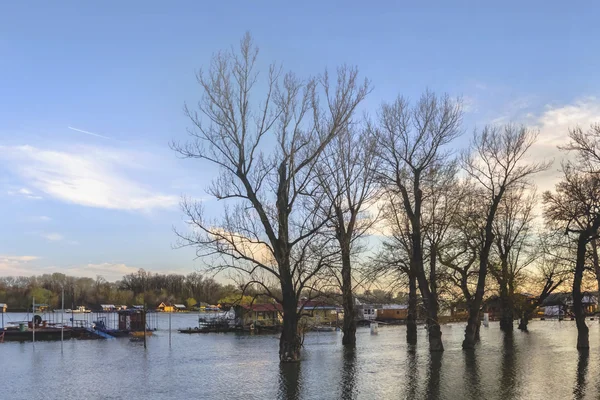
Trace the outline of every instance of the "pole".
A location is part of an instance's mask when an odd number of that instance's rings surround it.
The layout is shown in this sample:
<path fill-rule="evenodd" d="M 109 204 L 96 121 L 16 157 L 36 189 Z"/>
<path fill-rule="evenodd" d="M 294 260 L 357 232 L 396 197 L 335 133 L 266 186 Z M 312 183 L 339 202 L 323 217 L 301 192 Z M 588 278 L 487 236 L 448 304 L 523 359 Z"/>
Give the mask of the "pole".
<path fill-rule="evenodd" d="M 147 317 L 146 306 L 144 302 L 143 315 L 143 326 L 144 330 L 143 332 L 144 336 L 143 339 L 144 345 L 144 349 L 148 348 L 147 347 L 146 332 L 146 325 L 147 321 L 146 319 Z"/>
<path fill-rule="evenodd" d="M 35 348 L 35 307 L 35 299 L 36 298 L 32 297 L 32 316 L 33 314 L 32 321 L 32 330 L 33 328 L 32 337 L 33 347 Z"/>
<path fill-rule="evenodd" d="M 171 347 L 171 319 L 172 311 L 170 311 L 169 314 L 169 347 Z"/>
<path fill-rule="evenodd" d="M 64 332 L 64 285 L 62 288 L 62 297 L 61 316 L 61 355 L 63 352 Z"/>

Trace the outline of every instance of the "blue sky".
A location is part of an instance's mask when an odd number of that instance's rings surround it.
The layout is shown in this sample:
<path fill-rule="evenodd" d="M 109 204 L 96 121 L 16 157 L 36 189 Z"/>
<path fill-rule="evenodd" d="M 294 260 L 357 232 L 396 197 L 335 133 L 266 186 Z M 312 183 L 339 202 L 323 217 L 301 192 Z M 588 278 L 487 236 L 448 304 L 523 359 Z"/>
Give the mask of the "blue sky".
<path fill-rule="evenodd" d="M 415 99 L 425 88 L 463 97 L 465 104 L 465 133 L 490 122 L 521 121 L 540 129 L 540 143 L 533 155 L 541 157 L 557 156 L 555 147 L 564 137 L 568 127 L 600 120 L 600 93 L 598 40 L 600 32 L 596 19 L 600 7 L 594 2 L 531 1 L 525 2 L 430 2 L 418 6 L 403 2 L 284 2 L 114 1 L 92 2 L 6 2 L 0 6 L 0 254 L 0 275 L 57 271 L 90 276 L 101 274 L 112 279 L 141 267 L 154 271 L 189 272 L 200 266 L 191 250 L 171 250 L 175 240 L 171 227 L 181 224 L 182 216 L 177 205 L 181 194 L 202 198 L 215 170 L 197 161 L 180 160 L 167 146 L 170 140 L 183 138 L 188 124 L 181 107 L 200 98 L 193 72 L 208 63 L 213 52 L 237 43 L 247 29 L 261 48 L 259 65 L 277 61 L 301 76 L 313 75 L 343 63 L 354 64 L 373 82 L 374 89 L 363 108 L 373 114 L 380 103 L 401 94 Z M 550 188 L 556 173 L 555 168 L 540 179 L 541 188 Z M 208 199 L 207 208 L 217 211 L 218 205 Z M 455 144 L 464 147 L 469 134 Z"/>

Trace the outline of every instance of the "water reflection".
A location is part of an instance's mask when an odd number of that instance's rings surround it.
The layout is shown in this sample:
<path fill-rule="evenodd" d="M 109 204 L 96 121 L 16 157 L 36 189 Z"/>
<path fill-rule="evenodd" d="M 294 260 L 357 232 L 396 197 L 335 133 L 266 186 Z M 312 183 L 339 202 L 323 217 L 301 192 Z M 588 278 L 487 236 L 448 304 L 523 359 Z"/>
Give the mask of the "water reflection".
<path fill-rule="evenodd" d="M 573 392 L 573 399 L 582 399 L 585 397 L 586 385 L 586 377 L 588 368 L 589 358 L 589 349 L 581 349 L 578 356 L 577 371 L 575 385 Z"/>
<path fill-rule="evenodd" d="M 406 387 L 405 394 L 404 398 L 411 399 L 416 398 L 417 391 L 418 387 L 418 362 L 416 350 L 416 345 L 409 345 L 407 349 L 406 355 L 407 359 L 406 366 L 406 379 L 405 377 Z"/>
<path fill-rule="evenodd" d="M 442 361 L 443 352 L 431 352 L 430 357 L 428 370 L 427 389 L 427 399 L 440 399 L 440 381 Z"/>
<path fill-rule="evenodd" d="M 341 376 L 341 399 L 356 399 L 357 397 L 356 383 L 357 377 L 357 366 L 356 353 L 355 349 L 344 348 L 343 351 L 342 378 Z"/>
<path fill-rule="evenodd" d="M 480 369 L 478 364 L 477 351 L 476 349 L 472 349 L 463 351 L 464 357 L 465 372 L 464 376 L 465 382 L 465 386 L 468 392 L 468 398 L 473 399 L 482 399 L 483 397 L 481 390 L 481 384 Z"/>
<path fill-rule="evenodd" d="M 514 342 L 514 337 L 512 332 L 506 332 L 503 336 L 503 342 L 501 366 L 500 391 L 502 399 L 511 399 L 516 398 L 519 390 L 518 372 L 516 363 L 517 353 L 517 349 Z"/>
<path fill-rule="evenodd" d="M 301 363 L 280 363 L 279 370 L 279 381 L 278 398 L 288 400 L 288 399 L 293 400 L 300 398 L 301 374 Z"/>

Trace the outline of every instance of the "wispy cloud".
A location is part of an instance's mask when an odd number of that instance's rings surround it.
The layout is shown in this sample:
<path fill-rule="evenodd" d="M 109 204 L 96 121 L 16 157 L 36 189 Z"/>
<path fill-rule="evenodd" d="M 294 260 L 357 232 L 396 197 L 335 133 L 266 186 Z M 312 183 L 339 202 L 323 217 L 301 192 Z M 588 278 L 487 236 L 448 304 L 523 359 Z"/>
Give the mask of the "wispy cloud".
<path fill-rule="evenodd" d="M 124 275 L 137 272 L 139 268 L 132 267 L 122 263 L 113 263 L 105 262 L 103 263 L 91 263 L 69 267 L 61 270 L 65 274 L 73 276 L 90 277 L 94 278 L 99 275 L 110 281 L 120 280 Z"/>
<path fill-rule="evenodd" d="M 38 200 L 42 199 L 42 197 L 33 193 L 30 189 L 26 188 L 21 188 L 17 190 L 10 190 L 7 192 L 9 195 L 16 196 L 21 196 L 29 199 Z"/>
<path fill-rule="evenodd" d="M 537 160 L 554 160 L 554 165 L 548 170 L 537 175 L 535 180 L 540 192 L 546 190 L 553 190 L 556 183 L 561 176 L 559 169 L 561 161 L 567 159 L 570 155 L 558 149 L 558 146 L 567 143 L 569 130 L 578 126 L 587 131 L 591 123 L 600 123 L 600 99 L 593 97 L 585 97 L 577 100 L 570 104 L 565 104 L 558 106 L 547 105 L 541 111 L 536 113 L 524 111 L 520 118 L 515 120 L 539 130 L 538 141 L 531 147 L 529 158 Z"/>
<path fill-rule="evenodd" d="M 62 241 L 64 238 L 64 236 L 58 233 L 43 233 L 42 236 L 43 237 L 52 242 Z"/>
<path fill-rule="evenodd" d="M 86 134 L 92 136 L 105 139 L 111 140 L 111 138 L 100 134 L 84 130 L 68 126 L 68 129 L 78 132 Z"/>
<path fill-rule="evenodd" d="M 0 255 L 0 276 L 29 276 L 33 274 L 39 273 L 36 267 L 32 262 L 38 260 L 39 258 L 35 256 L 25 255 L 26 256 L 4 255 Z"/>
<path fill-rule="evenodd" d="M 41 215 L 43 216 L 32 216 L 27 218 L 28 221 L 35 222 L 48 222 L 52 220 L 50 217 Z"/>
<path fill-rule="evenodd" d="M 115 148 L 89 147 L 81 147 L 59 151 L 26 146 L 0 147 L 0 158 L 5 160 L 9 169 L 29 186 L 34 188 L 50 197 L 70 203 L 86 206 L 111 209 L 148 211 L 159 208 L 168 208 L 178 205 L 179 196 L 160 193 L 131 177 L 133 171 L 143 177 L 149 176 L 148 169 L 156 166 L 146 159 L 146 164 L 138 164 L 134 162 L 139 154 Z M 34 192 L 28 191 L 20 194 L 34 196 Z"/>

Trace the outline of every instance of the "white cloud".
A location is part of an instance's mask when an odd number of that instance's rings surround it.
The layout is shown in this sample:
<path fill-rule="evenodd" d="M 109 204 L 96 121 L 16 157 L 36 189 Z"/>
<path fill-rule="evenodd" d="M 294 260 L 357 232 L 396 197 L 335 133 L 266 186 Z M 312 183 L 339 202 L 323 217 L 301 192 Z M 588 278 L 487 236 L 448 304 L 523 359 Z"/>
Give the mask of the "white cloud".
<path fill-rule="evenodd" d="M 39 269 L 35 267 L 35 265 L 31 262 L 40 259 L 35 256 L 21 256 L 1 255 L 0 253 L 0 276 L 28 276 L 36 274 L 41 273 Z"/>
<path fill-rule="evenodd" d="M 29 276 L 59 272 L 70 276 L 95 278 L 98 274 L 110 281 L 122 279 L 123 275 L 135 272 L 137 272 L 138 268 L 128 266 L 122 263 L 111 263 L 107 262 L 101 263 L 91 263 L 68 267 L 42 266 L 36 264 L 35 261 L 39 261 L 39 257 L 33 256 L 22 256 L 0 255 L 0 276 Z"/>
<path fill-rule="evenodd" d="M 60 269 L 61 272 L 71 276 L 86 277 L 90 277 L 94 278 L 99 275 L 100 275 L 109 281 L 121 280 L 124 275 L 137 272 L 139 268 L 132 267 L 122 263 L 113 263 L 106 262 L 102 263 L 90 263 L 83 265 Z"/>
<path fill-rule="evenodd" d="M 554 159 L 554 164 L 549 170 L 538 175 L 535 180 L 540 192 L 546 190 L 553 190 L 554 186 L 561 176 L 559 169 L 561 161 L 566 159 L 570 155 L 558 149 L 558 146 L 568 143 L 568 130 L 579 126 L 586 131 L 591 124 L 600 122 L 600 100 L 594 97 L 587 97 L 573 103 L 556 107 L 548 106 L 538 115 L 527 114 L 525 118 L 534 121 L 534 127 L 539 130 L 538 140 L 532 148 L 530 156 L 533 159 Z"/>
<path fill-rule="evenodd" d="M 45 233 L 41 235 L 49 241 L 61 241 L 64 239 L 63 235 L 62 235 L 58 233 Z"/>
<path fill-rule="evenodd" d="M 474 113 L 478 112 L 478 102 L 474 97 L 468 96 L 463 96 L 462 100 L 463 110 L 466 113 Z"/>
<path fill-rule="evenodd" d="M 10 195 L 17 196 L 21 196 L 30 199 L 38 200 L 43 198 L 42 197 L 33 193 L 30 189 L 26 188 L 20 188 L 17 190 L 9 190 L 7 193 Z"/>
<path fill-rule="evenodd" d="M 30 146 L 20 146 L 4 147 L 0 146 L 0 157 L 8 162 L 8 168 L 29 185 L 51 197 L 67 202 L 92 207 L 127 210 L 142 210 L 146 211 L 158 208 L 169 208 L 178 204 L 178 196 L 159 193 L 127 175 L 133 170 L 149 173 L 146 167 L 135 162 L 137 154 L 113 148 L 83 147 L 61 151 L 42 149 Z M 22 195 L 33 194 L 30 190 L 29 193 L 21 192 Z"/>

